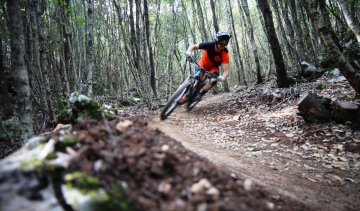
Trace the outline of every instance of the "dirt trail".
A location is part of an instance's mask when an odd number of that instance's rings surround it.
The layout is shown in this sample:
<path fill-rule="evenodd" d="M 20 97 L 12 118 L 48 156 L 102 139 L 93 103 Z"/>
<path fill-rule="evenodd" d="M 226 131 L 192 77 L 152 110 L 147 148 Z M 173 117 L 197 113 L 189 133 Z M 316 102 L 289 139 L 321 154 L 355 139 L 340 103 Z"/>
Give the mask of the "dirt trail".
<path fill-rule="evenodd" d="M 278 147 L 283 145 L 278 141 L 261 147 L 261 149 L 253 149 L 249 151 L 249 146 L 254 146 L 254 143 L 261 143 L 280 135 L 276 133 L 271 137 L 265 133 L 257 137 L 250 135 L 257 131 L 261 131 L 261 127 L 256 128 L 254 125 L 246 127 L 242 127 L 238 120 L 232 120 L 231 115 L 224 118 L 217 116 L 216 112 L 207 112 L 210 110 L 218 111 L 215 105 L 226 107 L 226 103 L 222 102 L 224 98 L 229 96 L 219 95 L 215 96 L 208 96 L 203 102 L 199 103 L 197 108 L 190 112 L 186 112 L 184 108 L 178 108 L 166 121 L 160 121 L 158 117 L 154 117 L 150 123 L 151 127 L 156 128 L 182 143 L 185 147 L 208 159 L 221 168 L 240 177 L 251 179 L 256 184 L 262 186 L 276 198 L 280 200 L 284 200 L 288 197 L 308 205 L 312 207 L 316 210 L 357 210 L 360 208 L 359 195 L 360 188 L 358 182 L 354 183 L 335 180 L 341 177 L 358 177 L 358 172 L 340 172 L 336 170 L 326 168 L 314 161 L 309 160 L 299 155 L 300 153 L 295 154 L 286 147 Z M 242 137 L 229 136 L 229 128 L 241 130 Z M 223 109 L 221 113 L 229 113 L 239 115 L 234 112 Z M 258 123 L 260 118 L 255 118 L 252 123 Z M 202 131 L 202 125 L 210 129 Z M 275 115 L 268 112 L 264 115 Z M 208 123 L 213 121 L 213 125 Z M 223 129 L 224 125 L 227 129 Z"/>

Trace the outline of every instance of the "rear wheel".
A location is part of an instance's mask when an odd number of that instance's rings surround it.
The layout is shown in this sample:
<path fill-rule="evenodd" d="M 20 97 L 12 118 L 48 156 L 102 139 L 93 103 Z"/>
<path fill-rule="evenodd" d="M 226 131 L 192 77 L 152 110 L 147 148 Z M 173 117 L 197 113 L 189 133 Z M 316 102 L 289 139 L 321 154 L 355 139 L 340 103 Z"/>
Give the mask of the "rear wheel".
<path fill-rule="evenodd" d="M 191 81 L 187 80 L 181 84 L 179 88 L 178 88 L 162 110 L 160 115 L 160 119 L 163 120 L 167 118 L 175 109 L 179 104 L 180 99 L 181 99 L 188 89 L 187 89 L 191 83 L 189 82 Z"/>
<path fill-rule="evenodd" d="M 189 111 L 193 109 L 199 102 L 199 101 L 194 99 L 192 102 L 191 100 L 187 106 L 187 108 Z"/>

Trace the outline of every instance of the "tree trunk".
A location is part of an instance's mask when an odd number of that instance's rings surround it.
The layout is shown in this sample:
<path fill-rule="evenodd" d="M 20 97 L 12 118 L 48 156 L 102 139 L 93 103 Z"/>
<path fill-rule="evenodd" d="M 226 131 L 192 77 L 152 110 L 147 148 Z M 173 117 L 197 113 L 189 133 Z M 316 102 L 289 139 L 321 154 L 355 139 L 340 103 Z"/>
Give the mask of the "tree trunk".
<path fill-rule="evenodd" d="M 245 70 L 244 67 L 241 54 L 237 36 L 236 29 L 234 25 L 234 21 L 233 17 L 232 8 L 230 1 L 230 0 L 227 1 L 229 16 L 229 23 L 231 23 L 231 25 L 232 33 L 234 37 L 232 41 L 235 45 L 234 51 L 235 55 L 232 58 L 236 59 L 234 58 L 238 59 L 236 63 L 237 74 L 238 78 L 237 77 L 238 83 L 239 84 L 246 84 L 245 76 L 244 71 Z"/>
<path fill-rule="evenodd" d="M 211 9 L 212 13 L 213 25 L 216 33 L 217 32 L 219 31 L 219 27 L 217 17 L 216 15 L 215 4 L 214 0 L 210 0 Z"/>
<path fill-rule="evenodd" d="M 156 77 L 155 72 L 156 74 L 154 63 L 154 59 L 152 46 L 150 34 L 150 23 L 148 11 L 148 5 L 147 0 L 144 0 L 144 11 L 146 30 L 146 36 L 148 49 L 150 65 L 150 82 L 153 92 L 155 98 L 157 98 L 157 90 L 156 81 Z"/>
<path fill-rule="evenodd" d="M 331 21 L 329 16 L 328 11 L 326 7 L 326 2 L 322 0 L 318 0 L 317 3 L 319 6 L 320 13 L 322 17 L 323 21 L 325 27 L 326 26 L 332 38 L 332 39 L 340 50 L 342 52 L 343 49 L 337 36 L 335 32 L 332 27 Z"/>
<path fill-rule="evenodd" d="M 195 1 L 197 5 L 197 12 L 199 19 L 200 23 L 200 27 L 203 39 L 207 40 L 209 39 L 206 28 L 204 15 L 203 13 L 201 4 L 199 0 L 195 0 Z"/>
<path fill-rule="evenodd" d="M 318 54 L 316 49 L 319 49 L 318 42 L 317 44 L 315 36 L 317 36 L 316 33 L 311 33 L 314 31 L 309 29 L 312 29 L 312 27 L 310 23 L 308 23 L 308 19 L 307 19 L 302 7 L 300 5 L 299 11 L 300 9 L 301 19 L 302 20 L 301 24 L 304 25 L 304 31 L 305 35 L 303 36 L 307 37 L 308 46 L 309 46 L 310 50 L 308 51 L 312 52 L 312 60 L 311 60 L 314 64 L 318 64 Z M 297 0 L 297 3 L 300 4 L 298 1 L 300 0 Z"/>
<path fill-rule="evenodd" d="M 360 44 L 360 28 L 358 24 L 352 19 L 352 17 L 349 12 L 344 0 L 337 0 L 338 3 L 341 8 L 344 15 L 346 21 L 349 27 L 353 32 L 354 33 L 359 44 Z"/>
<path fill-rule="evenodd" d="M 40 9 L 41 5 L 40 0 L 34 0 L 29 4 L 29 9 L 31 24 L 30 28 L 32 36 L 32 40 L 31 45 L 27 47 L 31 49 L 31 55 L 26 55 L 30 58 L 34 58 L 31 62 L 34 71 L 32 75 L 37 78 L 37 86 L 33 86 L 32 91 L 37 90 L 34 88 L 37 88 L 39 95 L 35 98 L 40 98 L 41 109 L 43 114 L 43 118 L 46 122 L 49 118 L 48 112 L 49 108 L 47 98 L 46 88 L 45 83 L 43 71 L 42 69 L 43 67 L 41 59 L 41 50 L 40 37 L 41 32 L 40 25 L 41 13 Z"/>
<path fill-rule="evenodd" d="M 167 96 L 171 96 L 173 80 L 173 76 L 172 72 L 173 66 L 173 57 L 176 46 L 177 38 L 178 38 L 178 34 L 176 33 L 177 29 L 177 25 L 176 25 L 178 17 L 177 15 L 175 1 L 172 6 L 173 16 L 172 20 L 173 22 L 173 34 L 172 38 L 167 54 L 167 67 L 166 67 L 168 79 L 167 94 Z"/>
<path fill-rule="evenodd" d="M 62 25 L 63 45 L 64 54 L 65 66 L 69 82 L 70 92 L 74 91 L 76 89 L 75 80 L 75 73 L 73 67 L 73 62 L 72 41 L 72 35 L 69 31 L 69 24 L 70 26 L 69 19 L 69 12 L 67 12 L 71 10 L 70 4 L 70 0 L 64 0 L 62 4 L 62 12 L 61 17 L 62 15 Z"/>
<path fill-rule="evenodd" d="M 135 24 L 134 20 L 133 5 L 133 0 L 129 0 L 130 12 L 129 16 L 130 24 L 130 41 L 132 56 L 134 65 L 135 65 L 136 70 L 138 70 L 139 66 L 138 60 L 139 61 L 137 50 L 136 35 Z"/>
<path fill-rule="evenodd" d="M 328 29 L 329 25 L 325 23 L 318 10 L 319 2 L 314 0 L 304 0 L 303 3 L 307 13 L 311 20 L 313 25 L 317 32 L 320 36 L 322 42 L 325 46 L 326 51 L 330 56 L 332 60 L 336 65 L 349 82 L 350 84 L 359 95 L 360 93 L 360 70 L 355 68 L 349 63 L 341 52 L 333 38 L 331 33 L 332 29 Z"/>
<path fill-rule="evenodd" d="M 10 103 L 9 100 L 10 100 L 8 92 L 7 80 L 5 70 L 4 64 L 3 49 L 3 43 L 2 39 L 3 34 L 0 34 L 0 108 L 1 106 L 0 114 L 4 116 L 0 116 L 0 121 L 2 117 L 3 118 L 7 118 L 10 114 L 11 115 Z M 1 27 L 2 25 L 2 23 L 0 23 Z"/>
<path fill-rule="evenodd" d="M 94 4 L 94 0 L 88 0 L 87 11 L 87 33 L 86 54 L 86 71 L 87 75 L 86 79 L 87 89 L 86 88 L 87 95 L 92 96 L 93 94 L 93 74 L 94 64 L 93 39 L 93 16 Z"/>
<path fill-rule="evenodd" d="M 9 21 L 8 25 L 11 37 L 11 47 L 13 66 L 15 72 L 17 96 L 18 98 L 18 114 L 20 119 L 21 129 L 21 140 L 25 141 L 30 138 L 33 134 L 32 108 L 30 97 L 30 89 L 27 69 L 25 65 L 24 57 L 25 53 L 25 48 L 23 30 L 23 24 L 20 12 L 19 0 L 7 0 L 7 6 Z"/>
<path fill-rule="evenodd" d="M 248 23 L 249 23 L 248 31 L 252 49 L 253 54 L 255 62 L 256 71 L 257 79 L 257 84 L 259 84 L 263 82 L 263 79 L 261 73 L 261 69 L 258 55 L 257 48 L 255 40 L 253 26 L 250 16 L 249 8 L 247 2 L 247 0 L 242 0 L 242 2 L 241 4 L 247 20 L 244 20 Z"/>
<path fill-rule="evenodd" d="M 283 55 L 286 62 L 291 65 L 294 63 L 299 63 L 297 64 L 301 65 L 301 62 L 299 58 L 298 52 L 293 48 L 294 44 L 294 34 L 293 30 L 291 26 L 291 23 L 286 13 L 282 7 L 281 9 L 282 13 L 280 13 L 280 3 L 275 1 L 276 0 L 272 0 L 272 5 L 274 9 L 274 12 L 278 22 L 281 23 L 281 24 L 278 24 L 280 40 L 281 44 L 282 42 L 283 48 L 285 53 Z M 283 22 L 286 24 L 282 24 Z"/>
<path fill-rule="evenodd" d="M 294 35 L 295 41 L 295 45 L 292 47 L 294 47 L 296 52 L 299 52 L 300 60 L 300 64 L 305 58 L 304 48 L 306 47 L 303 41 L 303 33 L 301 25 L 299 20 L 298 19 L 298 11 L 297 13 L 298 8 L 297 8 L 295 0 L 291 1 L 289 1 L 291 13 L 293 20 L 293 26 L 300 26 L 298 27 L 294 27 L 295 37 Z"/>
<path fill-rule="evenodd" d="M 65 55 L 65 51 L 63 41 L 65 35 L 63 33 L 63 21 L 64 23 L 63 16 L 63 7 L 60 1 L 59 0 L 56 7 L 57 15 L 57 24 L 59 32 L 60 38 L 62 44 L 60 52 L 58 55 L 58 58 L 55 59 L 59 62 L 58 68 L 59 66 L 59 74 L 61 78 L 61 81 L 59 82 L 64 88 L 61 87 L 63 97 L 64 96 L 65 97 L 70 95 L 70 84 L 69 79 L 68 72 L 66 68 Z"/>
<path fill-rule="evenodd" d="M 277 78 L 277 84 L 279 88 L 288 87 L 289 83 L 286 70 L 284 61 L 282 56 L 282 52 L 279 43 L 275 30 L 271 12 L 269 4 L 267 0 L 257 0 L 257 2 L 261 11 L 262 12 L 265 24 L 265 29 L 267 37 L 271 47 L 273 58 L 275 63 Z"/>
<path fill-rule="evenodd" d="M 47 57 L 48 51 L 47 47 L 47 43 L 45 29 L 46 29 L 45 22 L 43 15 L 45 12 L 47 0 L 41 0 L 40 4 L 38 8 L 38 14 L 37 12 L 39 24 L 39 33 L 40 53 L 41 67 L 42 71 L 45 89 L 45 99 L 47 103 L 48 112 L 47 110 L 47 112 L 49 116 L 49 121 L 53 121 L 54 119 L 54 114 L 53 103 L 51 97 L 51 90 L 49 76 L 49 69 Z"/>

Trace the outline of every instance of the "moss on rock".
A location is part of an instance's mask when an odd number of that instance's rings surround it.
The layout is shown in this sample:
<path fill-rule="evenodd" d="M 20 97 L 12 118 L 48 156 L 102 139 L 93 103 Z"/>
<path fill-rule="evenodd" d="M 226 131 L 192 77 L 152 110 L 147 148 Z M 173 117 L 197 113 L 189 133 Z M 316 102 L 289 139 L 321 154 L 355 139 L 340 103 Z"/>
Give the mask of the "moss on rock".
<path fill-rule="evenodd" d="M 70 205 L 77 210 L 95 211 L 98 210 L 104 211 L 121 210 L 127 211 L 128 210 L 132 210 L 132 206 L 130 201 L 120 185 L 112 185 L 110 191 L 106 192 L 101 186 L 101 182 L 98 178 L 86 175 L 82 172 L 74 172 L 65 176 L 65 181 L 66 187 L 63 188 L 65 197 Z"/>
<path fill-rule="evenodd" d="M 20 166 L 20 169 L 23 171 L 36 171 L 43 170 L 43 169 L 45 165 L 44 161 L 43 161 L 39 159 L 34 159 L 32 160 L 27 161 L 23 162 Z"/>
<path fill-rule="evenodd" d="M 100 180 L 95 177 L 85 175 L 83 172 L 73 172 L 75 173 L 67 174 L 65 177 L 65 181 L 67 186 L 71 188 L 75 187 L 77 188 L 84 193 L 92 191 L 95 189 L 99 188 L 101 184 Z"/>

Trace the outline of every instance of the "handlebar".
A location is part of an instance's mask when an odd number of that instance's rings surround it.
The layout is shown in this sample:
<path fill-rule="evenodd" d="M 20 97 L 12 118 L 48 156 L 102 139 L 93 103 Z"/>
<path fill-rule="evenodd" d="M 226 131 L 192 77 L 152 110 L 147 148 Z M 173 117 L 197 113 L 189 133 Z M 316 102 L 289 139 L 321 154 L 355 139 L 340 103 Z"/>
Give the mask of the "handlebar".
<path fill-rule="evenodd" d="M 197 62 L 193 56 L 187 56 L 187 62 L 188 60 L 191 64 L 192 63 L 198 68 L 203 71 L 204 71 L 204 75 L 207 77 L 212 78 L 217 78 L 218 76 L 218 75 L 202 68 Z"/>

